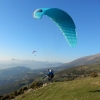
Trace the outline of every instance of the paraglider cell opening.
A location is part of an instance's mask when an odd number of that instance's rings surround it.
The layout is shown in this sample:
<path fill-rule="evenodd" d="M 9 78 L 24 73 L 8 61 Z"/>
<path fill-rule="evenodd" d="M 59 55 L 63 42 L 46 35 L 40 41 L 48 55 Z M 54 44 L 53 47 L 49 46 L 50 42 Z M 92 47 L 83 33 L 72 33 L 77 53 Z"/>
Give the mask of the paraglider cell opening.
<path fill-rule="evenodd" d="M 38 9 L 37 12 L 42 12 L 42 9 Z"/>

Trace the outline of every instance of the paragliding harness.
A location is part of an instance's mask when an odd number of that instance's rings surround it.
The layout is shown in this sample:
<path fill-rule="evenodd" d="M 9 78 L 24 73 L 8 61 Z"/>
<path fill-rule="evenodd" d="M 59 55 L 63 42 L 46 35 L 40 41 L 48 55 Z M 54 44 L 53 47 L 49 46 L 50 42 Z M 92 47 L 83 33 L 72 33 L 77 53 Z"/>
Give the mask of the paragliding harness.
<path fill-rule="evenodd" d="M 52 72 L 48 72 L 48 80 L 51 81 L 54 76 L 53 72 L 51 71 Z"/>
<path fill-rule="evenodd" d="M 47 78 L 49 82 L 52 81 L 53 76 L 54 78 L 54 73 L 52 71 L 48 70 L 48 74 L 43 77 L 42 79 L 46 79 L 47 81 Z"/>

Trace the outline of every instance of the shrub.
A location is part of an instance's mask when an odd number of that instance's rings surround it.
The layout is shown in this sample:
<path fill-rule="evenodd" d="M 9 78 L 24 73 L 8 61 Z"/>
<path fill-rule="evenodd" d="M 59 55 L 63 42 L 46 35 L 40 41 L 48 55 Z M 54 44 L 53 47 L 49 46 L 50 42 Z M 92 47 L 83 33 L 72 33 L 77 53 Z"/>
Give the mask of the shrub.
<path fill-rule="evenodd" d="M 21 87 L 17 92 L 18 96 L 19 95 L 24 93 Z"/>
<path fill-rule="evenodd" d="M 0 100 L 2 100 L 3 95 L 2 97 L 0 94 Z"/>
<path fill-rule="evenodd" d="M 4 97 L 0 95 L 0 98 Z"/>
<path fill-rule="evenodd" d="M 10 94 L 10 95 L 17 96 L 18 95 L 17 91 L 15 91 Z"/>
<path fill-rule="evenodd" d="M 35 89 L 40 87 L 44 85 L 43 84 L 42 82 L 35 81 L 30 85 L 30 89 L 31 88 Z"/>
<path fill-rule="evenodd" d="M 23 93 L 25 90 L 28 90 L 28 87 L 23 87 L 22 89 Z"/>
<path fill-rule="evenodd" d="M 1 100 L 9 100 L 10 95 L 3 95 L 5 96 L 1 97 Z"/>
<path fill-rule="evenodd" d="M 14 93 L 14 96 L 16 96 L 18 95 L 17 91 L 14 91 L 13 95 Z"/>
<path fill-rule="evenodd" d="M 16 97 L 14 95 L 10 95 L 9 99 L 10 97 L 10 100 Z"/>
<path fill-rule="evenodd" d="M 90 76 L 95 77 L 99 76 L 98 75 L 96 72 L 92 72 L 90 75 Z"/>

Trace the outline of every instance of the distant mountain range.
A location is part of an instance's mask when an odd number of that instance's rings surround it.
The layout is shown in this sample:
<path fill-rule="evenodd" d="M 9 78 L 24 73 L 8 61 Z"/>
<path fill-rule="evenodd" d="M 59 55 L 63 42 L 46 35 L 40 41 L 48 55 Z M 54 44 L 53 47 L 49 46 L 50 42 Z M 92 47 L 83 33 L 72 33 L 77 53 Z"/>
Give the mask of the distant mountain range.
<path fill-rule="evenodd" d="M 87 56 L 80 58 L 77 59 L 71 62 L 60 65 L 58 68 L 66 68 L 78 66 L 83 65 L 96 64 L 100 64 L 100 53 L 98 54 Z"/>
<path fill-rule="evenodd" d="M 31 71 L 31 69 L 29 68 L 27 68 L 23 66 L 16 66 L 18 67 L 11 68 L 0 70 L 0 77 L 9 77 L 13 76 L 27 72 Z"/>
<path fill-rule="evenodd" d="M 42 75 L 43 75 L 43 73 L 39 73 L 32 70 L 32 69 L 22 66 L 16 66 L 18 67 L 3 69 L 4 70 L 0 70 L 0 86 L 1 86 L 14 83 L 20 81 L 26 80 L 28 79 L 31 80 L 29 79 L 33 80 L 38 77 Z"/>
<path fill-rule="evenodd" d="M 28 68 L 35 69 L 44 68 L 53 67 L 57 67 L 63 64 L 62 62 L 54 62 L 42 61 L 28 60 L 20 60 L 17 59 L 13 60 L 0 60 L 0 69 L 13 68 L 11 67 L 21 66 L 30 67 Z"/>
<path fill-rule="evenodd" d="M 92 55 L 79 58 L 75 60 L 68 63 L 54 62 L 50 62 L 46 61 L 44 62 L 40 61 L 28 60 L 13 60 L 15 61 L 8 60 L 4 61 L 0 60 L 0 67 L 1 69 L 8 68 L 14 68 L 15 70 L 16 65 L 18 67 L 19 66 L 23 66 L 29 68 L 34 69 L 34 71 L 39 72 L 42 70 L 47 69 L 45 68 L 50 68 L 58 70 L 62 70 L 63 68 L 67 68 L 77 66 L 83 65 L 96 64 L 100 64 L 100 53 L 98 54 Z"/>

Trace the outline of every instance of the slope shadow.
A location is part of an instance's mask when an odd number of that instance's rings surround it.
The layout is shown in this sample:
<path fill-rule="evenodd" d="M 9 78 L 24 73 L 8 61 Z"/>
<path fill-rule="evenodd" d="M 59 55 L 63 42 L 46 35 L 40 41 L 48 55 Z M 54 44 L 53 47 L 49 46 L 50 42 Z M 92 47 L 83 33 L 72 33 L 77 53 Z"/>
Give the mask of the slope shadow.
<path fill-rule="evenodd" d="M 100 92 L 100 90 L 95 90 L 91 91 L 88 92 L 94 92 L 95 93 L 96 92 Z"/>

